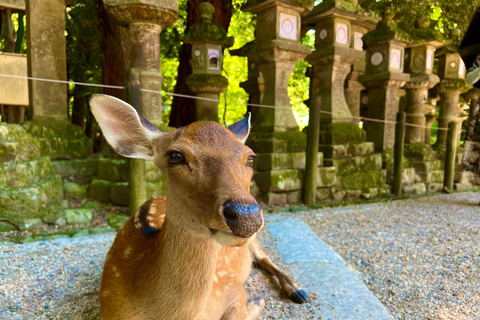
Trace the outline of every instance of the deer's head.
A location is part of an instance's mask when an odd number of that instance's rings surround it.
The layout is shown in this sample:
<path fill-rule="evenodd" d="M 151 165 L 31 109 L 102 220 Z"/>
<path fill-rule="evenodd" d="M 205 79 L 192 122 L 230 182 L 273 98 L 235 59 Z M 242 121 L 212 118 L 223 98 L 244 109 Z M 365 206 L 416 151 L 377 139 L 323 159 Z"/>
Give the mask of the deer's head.
<path fill-rule="evenodd" d="M 263 225 L 263 212 L 249 192 L 255 155 L 251 149 L 244 145 L 250 129 L 250 121 L 248 117 L 226 128 L 217 123 L 200 121 L 170 132 L 161 132 L 138 113 L 128 104 L 111 96 L 95 94 L 90 100 L 91 109 L 107 141 L 118 153 L 126 157 L 153 160 L 158 167 L 167 174 L 167 219 L 188 232 L 205 237 L 209 237 L 226 246 L 236 246 L 246 244 Z"/>

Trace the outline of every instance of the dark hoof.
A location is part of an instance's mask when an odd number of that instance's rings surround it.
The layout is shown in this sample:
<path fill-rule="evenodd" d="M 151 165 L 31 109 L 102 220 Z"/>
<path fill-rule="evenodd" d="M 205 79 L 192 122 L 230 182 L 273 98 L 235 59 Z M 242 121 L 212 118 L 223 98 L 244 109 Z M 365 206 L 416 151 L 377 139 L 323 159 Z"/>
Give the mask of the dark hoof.
<path fill-rule="evenodd" d="M 296 302 L 294 303 L 302 304 L 310 301 L 308 297 L 302 289 L 300 289 L 297 291 L 292 293 L 290 297 L 292 301 Z"/>

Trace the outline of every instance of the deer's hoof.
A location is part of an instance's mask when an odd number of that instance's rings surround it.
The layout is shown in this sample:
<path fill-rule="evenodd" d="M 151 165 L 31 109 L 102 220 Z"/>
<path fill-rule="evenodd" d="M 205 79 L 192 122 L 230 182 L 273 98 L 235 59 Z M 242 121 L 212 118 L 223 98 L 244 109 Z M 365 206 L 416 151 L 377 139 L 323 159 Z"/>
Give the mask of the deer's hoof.
<path fill-rule="evenodd" d="M 291 294 L 290 299 L 296 303 L 301 304 L 305 303 L 310 301 L 308 297 L 305 292 L 301 289 L 298 289 L 300 290 L 294 292 Z"/>

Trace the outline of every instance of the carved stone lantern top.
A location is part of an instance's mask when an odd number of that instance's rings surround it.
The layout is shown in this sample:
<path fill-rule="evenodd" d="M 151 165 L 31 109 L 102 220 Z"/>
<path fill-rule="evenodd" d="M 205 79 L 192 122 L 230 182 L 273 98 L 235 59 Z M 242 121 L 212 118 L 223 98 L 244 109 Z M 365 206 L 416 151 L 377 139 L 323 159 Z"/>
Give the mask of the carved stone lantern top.
<path fill-rule="evenodd" d="M 395 42 L 407 44 L 412 42 L 412 39 L 409 34 L 402 29 L 398 27 L 396 23 L 393 19 L 395 15 L 393 10 L 387 9 L 384 13 L 382 19 L 378 23 L 376 29 L 366 34 L 363 38 L 363 40 L 366 44 L 391 40 Z"/>
<path fill-rule="evenodd" d="M 445 40 L 442 34 L 434 29 L 430 27 L 430 18 L 422 15 L 418 16 L 415 22 L 415 29 L 410 32 L 410 34 L 413 39 L 413 45 L 417 45 L 428 44 L 433 46 L 436 48 L 443 46 Z"/>
<path fill-rule="evenodd" d="M 172 25 L 176 21 L 178 14 L 178 2 L 175 0 L 164 0 L 160 1 L 156 0 L 103 0 L 106 9 L 120 25 L 127 26 L 132 23 L 139 22 L 158 24 L 164 29 Z"/>
<path fill-rule="evenodd" d="M 214 12 L 215 14 L 215 7 L 211 4 L 206 2 L 202 2 L 199 6 L 200 15 L 202 19 L 202 22 L 192 25 L 186 35 L 182 39 L 184 42 L 192 44 L 201 43 L 205 43 L 218 44 L 224 47 L 231 47 L 234 42 L 234 37 L 227 37 L 227 33 L 225 29 L 220 25 L 212 23 Z"/>

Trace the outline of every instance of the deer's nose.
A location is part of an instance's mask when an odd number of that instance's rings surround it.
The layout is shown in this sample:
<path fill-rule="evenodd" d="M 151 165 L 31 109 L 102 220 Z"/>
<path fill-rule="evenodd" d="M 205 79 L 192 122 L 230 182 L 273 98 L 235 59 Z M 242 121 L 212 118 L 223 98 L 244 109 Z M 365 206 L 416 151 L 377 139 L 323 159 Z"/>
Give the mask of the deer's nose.
<path fill-rule="evenodd" d="M 227 201 L 224 206 L 223 211 L 226 223 L 231 230 L 232 230 L 233 234 L 240 237 L 247 238 L 251 236 L 255 233 L 262 227 L 263 223 L 263 219 L 260 207 L 256 204 L 247 205 L 243 205 L 237 202 L 233 201 Z"/>

